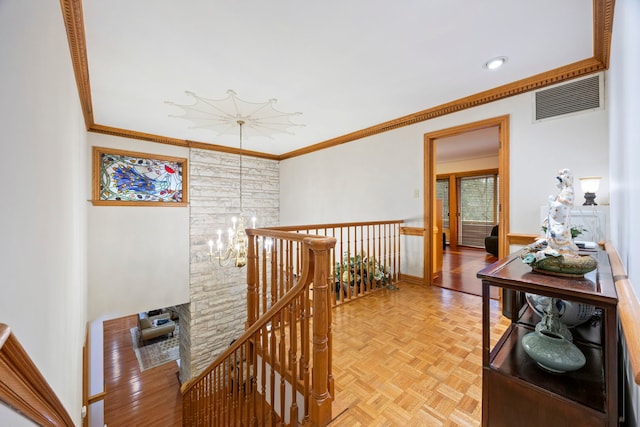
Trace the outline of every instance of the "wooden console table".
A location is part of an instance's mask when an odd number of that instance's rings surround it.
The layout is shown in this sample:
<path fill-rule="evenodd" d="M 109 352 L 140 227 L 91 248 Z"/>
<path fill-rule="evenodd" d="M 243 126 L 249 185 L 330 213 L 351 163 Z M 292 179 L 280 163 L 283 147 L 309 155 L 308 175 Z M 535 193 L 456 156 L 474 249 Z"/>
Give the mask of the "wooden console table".
<path fill-rule="evenodd" d="M 617 296 L 607 253 L 601 250 L 588 253 L 598 259 L 598 268 L 581 278 L 566 278 L 532 272 L 530 267 L 521 261 L 517 254 L 504 258 L 478 272 L 477 277 L 483 281 L 483 370 L 482 425 L 491 427 L 534 426 L 618 426 L 617 329 Z M 505 290 L 542 295 L 593 305 L 597 308 L 596 314 L 592 320 L 572 329 L 573 341 L 587 358 L 585 366 L 576 371 L 559 374 L 549 372 L 540 367 L 525 353 L 521 343 L 522 337 L 533 330 L 540 319 L 526 303 L 520 307 L 515 304 L 510 307 L 511 323 L 492 349 L 490 317 L 490 287 L 497 287 Z"/>

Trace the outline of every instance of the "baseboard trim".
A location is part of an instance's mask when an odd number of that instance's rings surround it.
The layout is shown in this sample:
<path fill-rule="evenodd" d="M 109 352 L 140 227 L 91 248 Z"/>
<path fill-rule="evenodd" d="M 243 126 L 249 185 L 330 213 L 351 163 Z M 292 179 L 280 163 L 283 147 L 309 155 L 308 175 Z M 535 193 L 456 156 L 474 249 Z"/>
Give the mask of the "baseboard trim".
<path fill-rule="evenodd" d="M 421 277 L 404 274 L 401 273 L 399 276 L 399 280 L 402 281 L 413 284 L 422 285 L 424 284 L 424 279 Z"/>

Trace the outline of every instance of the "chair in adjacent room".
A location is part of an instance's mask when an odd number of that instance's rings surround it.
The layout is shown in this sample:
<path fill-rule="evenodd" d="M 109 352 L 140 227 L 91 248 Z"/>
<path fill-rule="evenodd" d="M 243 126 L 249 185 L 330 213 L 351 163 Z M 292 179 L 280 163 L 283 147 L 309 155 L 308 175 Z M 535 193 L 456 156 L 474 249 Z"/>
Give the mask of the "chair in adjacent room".
<path fill-rule="evenodd" d="M 485 238 L 485 248 L 487 252 L 497 257 L 498 255 L 498 225 L 495 225 L 492 229 L 490 235 Z"/>

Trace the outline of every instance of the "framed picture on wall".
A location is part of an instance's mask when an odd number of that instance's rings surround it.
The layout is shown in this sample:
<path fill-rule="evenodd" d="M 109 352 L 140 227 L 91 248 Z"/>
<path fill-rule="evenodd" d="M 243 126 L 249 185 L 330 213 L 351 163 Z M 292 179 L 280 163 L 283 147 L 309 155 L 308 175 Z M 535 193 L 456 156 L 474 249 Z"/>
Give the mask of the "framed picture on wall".
<path fill-rule="evenodd" d="M 157 206 L 186 206 L 188 202 L 188 162 L 186 158 L 180 158 L 99 147 L 93 147 L 93 187 L 92 204 L 98 205 Z"/>

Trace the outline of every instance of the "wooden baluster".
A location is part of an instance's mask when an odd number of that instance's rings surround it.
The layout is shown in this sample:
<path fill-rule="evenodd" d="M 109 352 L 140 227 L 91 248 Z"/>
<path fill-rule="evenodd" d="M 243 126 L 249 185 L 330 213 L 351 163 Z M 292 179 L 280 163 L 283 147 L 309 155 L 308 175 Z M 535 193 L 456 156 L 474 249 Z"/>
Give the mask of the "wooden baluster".
<path fill-rule="evenodd" d="M 400 224 L 396 224 L 396 228 L 395 232 L 397 244 L 396 248 L 397 252 L 397 265 L 394 261 L 393 278 L 393 283 L 397 282 L 399 279 L 398 273 L 400 269 L 401 263 L 401 252 L 400 247 L 401 243 L 400 238 Z"/>
<path fill-rule="evenodd" d="M 291 379 L 292 389 L 292 404 L 290 408 L 290 423 L 293 425 L 297 424 L 298 418 L 298 409 L 296 395 L 298 377 L 297 376 L 297 355 L 298 349 L 297 332 L 299 317 L 299 311 L 298 298 L 294 298 L 291 304 L 290 327 L 289 363 L 290 365 L 288 371 Z"/>
<path fill-rule="evenodd" d="M 389 229 L 388 224 L 385 224 L 384 226 L 383 224 L 384 234 L 383 250 L 384 254 L 383 259 L 384 265 L 389 265 L 390 261 L 388 243 L 389 245 Z"/>
<path fill-rule="evenodd" d="M 277 291 L 277 301 L 285 294 L 287 285 L 286 283 L 289 273 L 289 263 L 291 248 L 291 242 L 287 241 L 283 241 L 283 251 L 282 256 L 280 259 L 280 266 L 279 277 Z"/>
<path fill-rule="evenodd" d="M 365 267 L 363 263 L 364 254 L 363 235 L 363 225 L 356 227 L 356 236 L 358 228 L 360 232 L 359 246 L 356 238 L 356 243 L 359 247 L 358 255 L 360 262 L 359 268 L 360 272 L 360 280 L 359 293 L 362 294 L 366 292 L 367 286 L 365 282 Z"/>
<path fill-rule="evenodd" d="M 230 370 L 225 374 L 229 377 L 230 391 L 230 396 L 231 402 L 230 406 L 231 412 L 230 417 L 231 421 L 231 425 L 238 425 L 239 422 L 237 418 L 238 413 L 239 389 L 239 383 L 240 379 L 238 370 L 241 363 L 239 359 L 238 352 L 234 351 L 229 358 L 229 362 Z"/>
<path fill-rule="evenodd" d="M 274 289 L 277 285 L 278 278 L 279 272 L 279 268 L 280 260 L 284 254 L 283 253 L 283 241 L 278 239 L 277 246 L 275 256 L 272 257 L 271 275 L 268 286 L 269 292 L 270 295 L 274 294 Z M 269 306 L 265 307 L 265 311 L 276 302 L 271 296 L 270 297 L 271 300 Z M 276 247 L 275 243 L 273 247 Z"/>
<path fill-rule="evenodd" d="M 277 240 L 274 244 L 274 253 L 272 253 L 271 264 L 271 268 L 269 273 L 269 277 L 267 281 L 268 297 L 267 305 L 265 308 L 265 312 L 276 302 L 273 298 L 274 291 L 274 287 L 277 286 L 277 281 L 278 279 L 280 258 L 282 257 L 282 240 Z"/>
<path fill-rule="evenodd" d="M 268 352 L 266 350 L 268 347 L 268 323 L 262 328 L 261 339 L 261 366 L 260 370 L 261 374 L 261 380 L 260 389 L 262 394 L 260 415 L 261 415 L 261 422 L 257 425 L 267 425 L 267 405 L 266 401 L 267 391 L 266 383 L 267 361 Z"/>
<path fill-rule="evenodd" d="M 297 273 L 293 270 L 295 269 L 294 260 L 295 252 L 293 246 L 293 242 L 288 242 L 287 265 L 286 289 L 287 293 L 295 284 L 294 277 L 297 277 Z"/>
<path fill-rule="evenodd" d="M 332 306 L 335 306 L 339 298 L 339 291 L 336 287 L 336 273 L 335 269 L 336 261 L 336 249 L 335 247 L 330 250 L 330 275 L 331 283 L 330 287 L 331 293 L 331 300 Z M 330 233 L 330 237 L 336 237 L 335 227 L 332 227 Z"/>
<path fill-rule="evenodd" d="M 374 272 L 371 268 L 371 261 L 375 255 L 371 250 L 370 245 L 370 231 L 368 225 L 363 225 L 363 236 L 366 232 L 366 236 L 363 245 L 363 251 L 365 251 L 367 255 L 366 258 L 366 263 L 364 267 L 366 272 L 367 278 L 366 292 L 370 292 L 373 287 L 373 280 L 372 276 Z"/>
<path fill-rule="evenodd" d="M 260 311 L 262 314 L 266 311 L 268 304 L 268 291 L 267 293 L 268 285 L 268 273 L 271 262 L 271 269 L 273 260 L 277 253 L 277 249 L 275 241 L 271 249 L 271 253 L 268 260 L 266 257 L 267 255 L 265 250 L 262 264 L 261 275 L 260 294 L 261 292 L 262 299 Z"/>
<path fill-rule="evenodd" d="M 345 293 L 343 278 L 343 272 L 345 267 L 344 264 L 344 256 L 343 254 L 344 248 L 343 244 L 344 240 L 344 236 L 343 234 L 344 228 L 340 226 L 340 250 L 338 256 L 340 261 L 339 282 L 340 301 L 344 302 L 346 296 Z"/>
<path fill-rule="evenodd" d="M 351 284 L 352 280 L 352 275 L 350 263 L 351 255 L 351 228 L 347 226 L 346 232 L 347 234 L 346 239 L 346 245 L 347 247 L 345 255 L 343 258 L 344 269 L 346 269 L 347 273 L 347 281 L 346 286 L 347 298 L 350 299 L 352 298 Z"/>
<path fill-rule="evenodd" d="M 303 317 L 303 331 L 305 336 L 302 342 L 304 348 L 303 355 L 301 359 L 302 377 L 304 390 L 305 412 L 305 425 L 310 418 L 310 407 L 311 398 L 310 394 L 311 386 L 310 370 L 311 350 L 311 332 L 310 328 L 311 308 L 311 302 L 309 298 L 309 289 L 305 287 L 303 303 L 305 307 Z"/>
<path fill-rule="evenodd" d="M 269 391 L 270 423 L 271 425 L 275 424 L 276 419 L 274 410 L 275 402 L 275 371 L 274 367 L 276 362 L 275 358 L 276 350 L 276 326 L 279 322 L 278 318 L 278 314 L 276 314 L 272 322 L 272 326 L 269 337 L 269 343 L 268 362 L 270 374 L 269 377 Z"/>
<path fill-rule="evenodd" d="M 376 235 L 376 240 L 373 245 L 376 245 L 376 251 L 377 255 L 376 257 L 379 263 L 383 264 L 384 266 L 384 260 L 382 256 L 381 245 L 381 231 L 380 224 L 378 224 L 374 226 L 375 230 L 374 232 Z"/>
<path fill-rule="evenodd" d="M 278 333 L 278 351 L 276 363 L 273 367 L 279 367 L 280 380 L 278 386 L 280 399 L 280 404 L 278 413 L 280 414 L 280 418 L 284 418 L 285 410 L 285 400 L 284 398 L 286 390 L 285 384 L 286 376 L 286 363 L 285 359 L 286 351 L 286 318 L 284 317 L 286 313 L 286 307 L 280 311 L 280 327 Z M 275 400 L 273 404 L 275 410 Z M 282 425 L 282 422 L 278 424 Z"/>
<path fill-rule="evenodd" d="M 256 254 L 256 244 L 255 246 L 256 237 L 252 235 L 248 236 L 249 241 L 248 250 L 247 279 L 247 320 L 245 324 L 245 329 L 247 329 L 256 321 L 259 316 L 257 279 L 259 270 L 259 262 L 258 257 Z"/>

